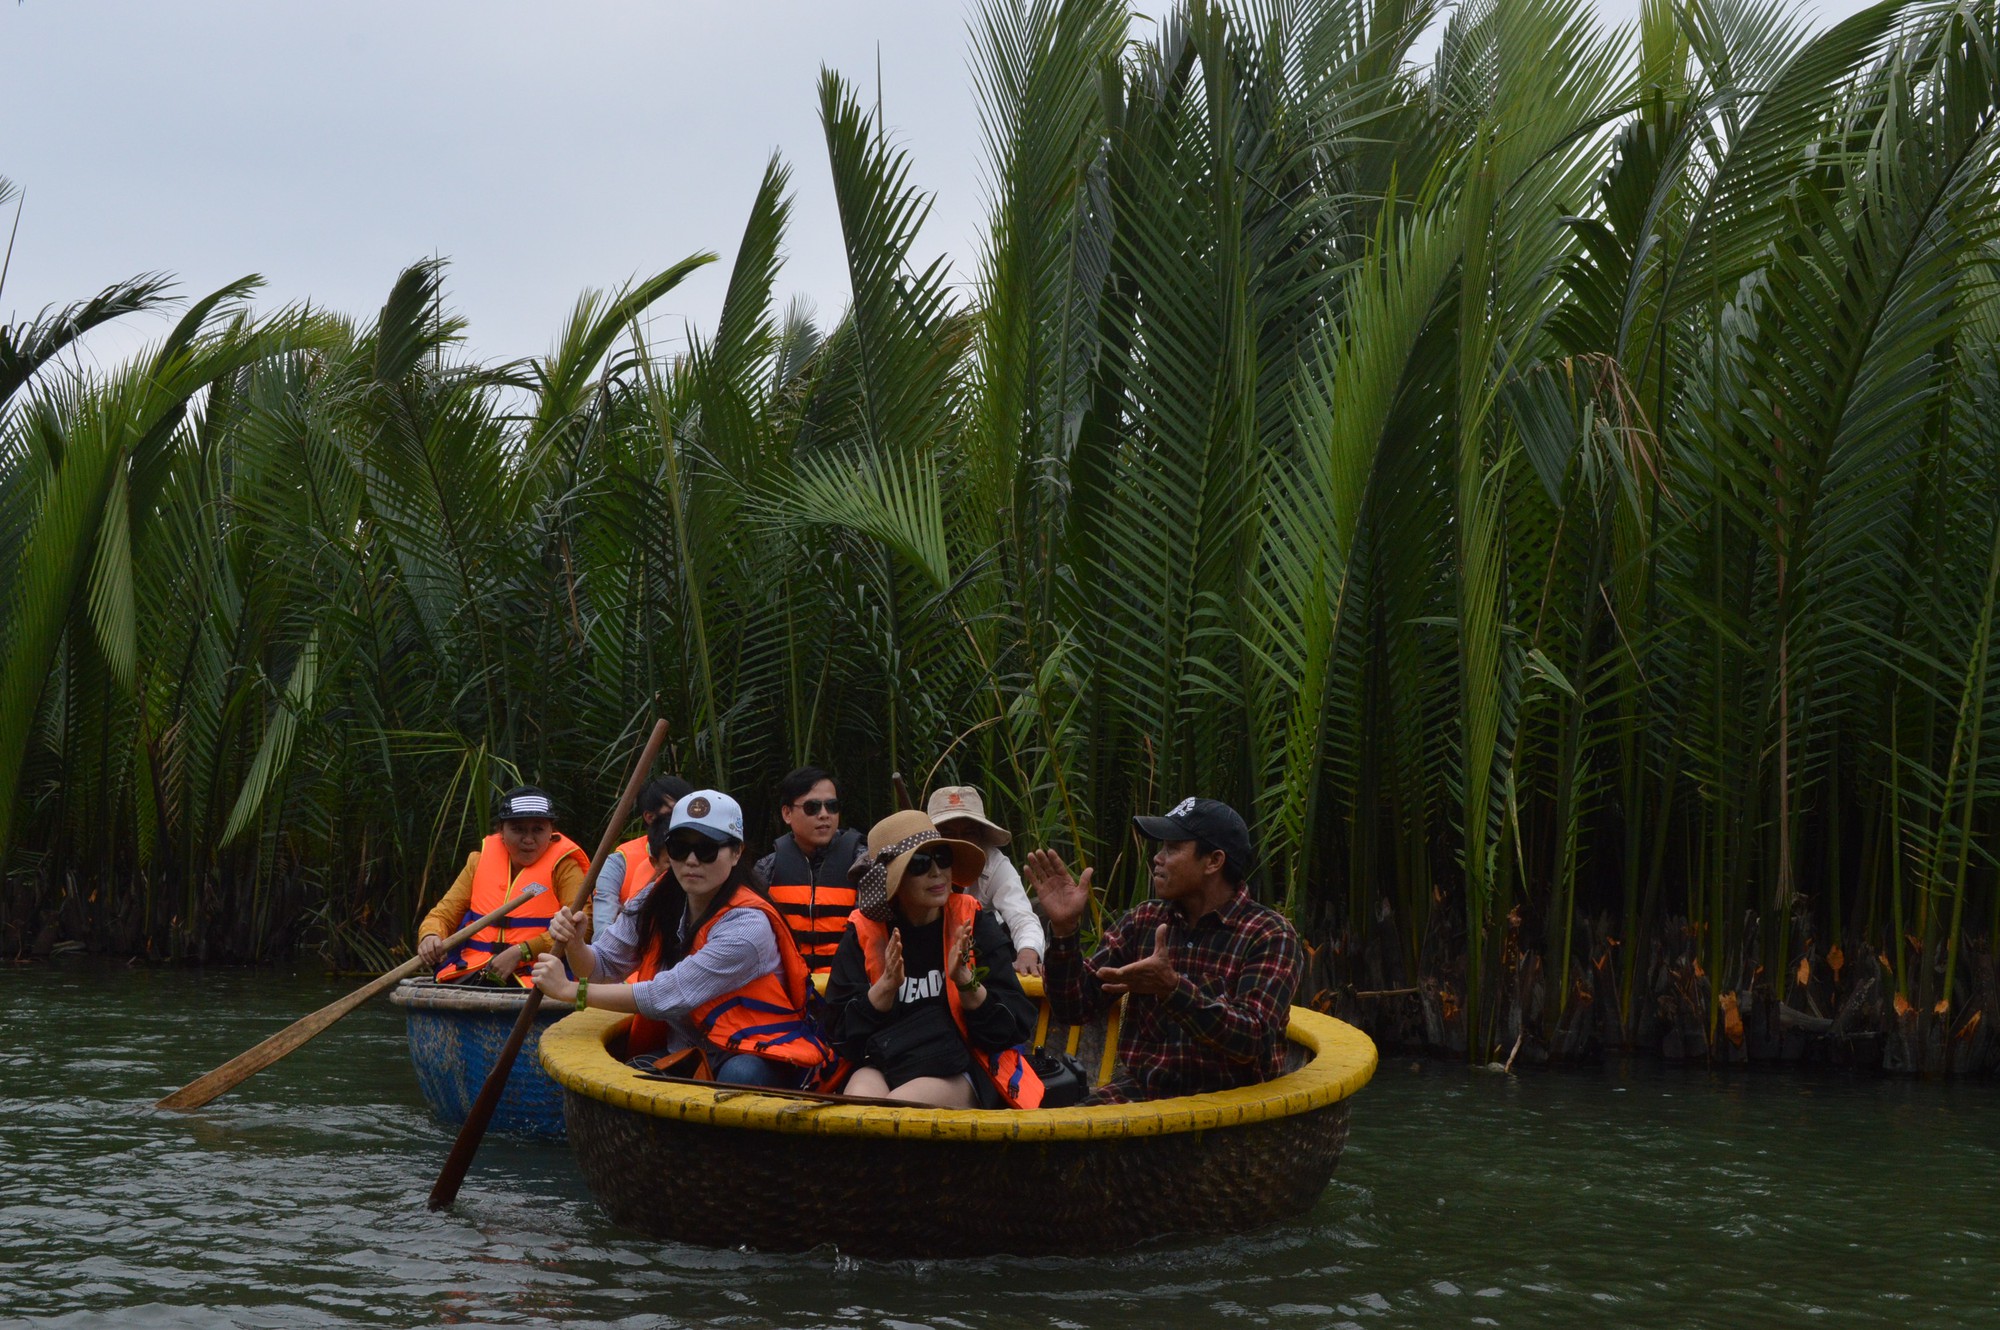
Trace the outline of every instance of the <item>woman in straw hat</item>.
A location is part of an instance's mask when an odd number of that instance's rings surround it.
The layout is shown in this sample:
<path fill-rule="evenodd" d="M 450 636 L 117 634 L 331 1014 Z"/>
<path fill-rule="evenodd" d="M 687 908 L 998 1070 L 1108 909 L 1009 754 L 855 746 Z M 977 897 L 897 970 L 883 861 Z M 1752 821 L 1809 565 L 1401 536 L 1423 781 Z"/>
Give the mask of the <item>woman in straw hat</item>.
<path fill-rule="evenodd" d="M 1037 1107 L 1042 1084 L 1027 1064 L 1022 1044 L 1032 1036 L 1036 1013 L 1013 970 L 1014 950 L 1005 928 L 969 894 L 953 889 L 974 882 L 987 858 L 981 846 L 941 836 L 927 813 L 902 811 L 876 823 L 856 864 L 859 903 L 836 950 L 827 990 L 836 1048 L 854 1068 L 846 1092 L 944 1108 Z"/>
<path fill-rule="evenodd" d="M 997 914 L 1006 927 L 1015 950 L 1014 971 L 1024 975 L 1042 975 L 1046 941 L 1042 924 L 1027 896 L 1019 871 L 1005 852 L 1012 834 L 987 818 L 980 790 L 970 785 L 941 787 L 931 795 L 926 808 L 940 832 L 948 838 L 970 841 L 983 847 L 985 856 L 981 872 L 970 890 L 983 907 Z"/>

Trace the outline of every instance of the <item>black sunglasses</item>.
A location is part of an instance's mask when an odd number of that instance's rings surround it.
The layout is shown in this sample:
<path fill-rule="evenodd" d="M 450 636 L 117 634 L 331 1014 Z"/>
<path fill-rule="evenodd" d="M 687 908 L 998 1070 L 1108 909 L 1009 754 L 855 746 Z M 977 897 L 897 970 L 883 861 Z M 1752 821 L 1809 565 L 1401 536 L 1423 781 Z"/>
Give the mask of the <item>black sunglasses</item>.
<path fill-rule="evenodd" d="M 838 797 L 823 800 L 813 799 L 803 800 L 794 805 L 803 811 L 808 816 L 819 816 L 822 811 L 833 814 L 839 814 L 841 806 Z"/>
<path fill-rule="evenodd" d="M 920 850 L 914 853 L 906 864 L 906 873 L 920 875 L 927 874 L 934 868 L 949 874 L 953 869 L 955 862 L 955 857 L 949 849 Z"/>
<path fill-rule="evenodd" d="M 666 845 L 666 854 L 669 862 L 684 861 L 691 858 L 705 865 L 714 863 L 725 846 L 704 837 L 679 837 L 669 840 Z"/>

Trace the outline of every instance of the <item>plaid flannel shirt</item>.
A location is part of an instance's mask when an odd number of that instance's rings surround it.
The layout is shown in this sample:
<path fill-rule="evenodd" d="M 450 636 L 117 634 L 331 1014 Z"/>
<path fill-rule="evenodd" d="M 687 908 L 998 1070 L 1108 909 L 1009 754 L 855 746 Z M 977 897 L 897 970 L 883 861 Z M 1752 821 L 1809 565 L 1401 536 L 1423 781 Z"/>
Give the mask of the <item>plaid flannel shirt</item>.
<path fill-rule="evenodd" d="M 1281 914 L 1252 900 L 1241 886 L 1225 904 L 1190 924 L 1180 907 L 1157 899 L 1139 904 L 1109 929 L 1086 965 L 1076 935 L 1052 939 L 1045 957 L 1046 987 L 1054 1014 L 1069 1022 L 1087 1021 L 1116 1000 L 1103 995 L 1094 971 L 1102 967 L 1126 965 L 1153 954 L 1158 926 L 1168 926 L 1168 957 L 1181 978 L 1177 990 L 1158 997 L 1133 994 L 1128 1001 L 1117 1047 L 1123 1071 L 1094 1094 L 1090 1102 L 1116 1102 L 1206 1092 L 1262 1082 L 1284 1071 L 1284 1035 L 1299 974 L 1300 947 L 1296 933 Z"/>

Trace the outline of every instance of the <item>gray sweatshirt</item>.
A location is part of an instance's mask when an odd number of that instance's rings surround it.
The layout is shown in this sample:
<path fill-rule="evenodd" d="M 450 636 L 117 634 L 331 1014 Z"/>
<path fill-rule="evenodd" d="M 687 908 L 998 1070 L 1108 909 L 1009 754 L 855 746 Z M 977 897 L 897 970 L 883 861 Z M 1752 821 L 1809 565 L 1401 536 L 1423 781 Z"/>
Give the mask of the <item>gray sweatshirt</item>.
<path fill-rule="evenodd" d="M 593 894 L 593 941 L 604 939 L 621 909 L 620 901 L 627 867 L 625 856 L 615 852 L 602 866 Z"/>

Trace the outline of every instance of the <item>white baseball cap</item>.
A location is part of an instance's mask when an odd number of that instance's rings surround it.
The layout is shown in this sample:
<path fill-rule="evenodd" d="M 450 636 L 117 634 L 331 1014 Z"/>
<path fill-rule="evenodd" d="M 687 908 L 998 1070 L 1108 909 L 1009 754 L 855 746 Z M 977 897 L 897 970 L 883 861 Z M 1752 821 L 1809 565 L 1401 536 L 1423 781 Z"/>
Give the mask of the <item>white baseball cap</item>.
<path fill-rule="evenodd" d="M 744 838 L 744 821 L 740 804 L 730 796 L 715 789 L 698 789 L 681 798 L 676 804 L 669 823 L 669 831 L 677 831 L 684 827 L 692 828 L 712 840 L 742 842 Z"/>

